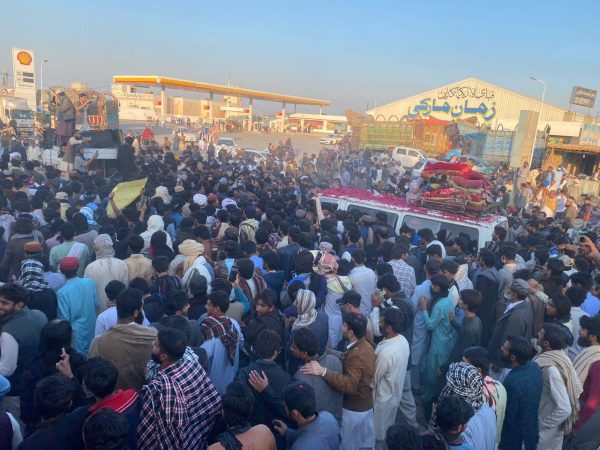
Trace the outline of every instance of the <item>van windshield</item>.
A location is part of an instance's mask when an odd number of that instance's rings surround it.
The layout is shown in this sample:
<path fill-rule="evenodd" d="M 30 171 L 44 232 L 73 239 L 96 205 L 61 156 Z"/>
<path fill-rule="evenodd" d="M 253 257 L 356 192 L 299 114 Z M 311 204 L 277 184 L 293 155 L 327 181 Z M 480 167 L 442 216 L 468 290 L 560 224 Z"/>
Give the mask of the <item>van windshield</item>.
<path fill-rule="evenodd" d="M 402 224 L 407 226 L 417 231 L 424 228 L 428 228 L 432 230 L 434 234 L 438 233 L 441 228 L 447 230 L 447 236 L 456 237 L 461 233 L 464 233 L 468 235 L 470 239 L 479 242 L 479 233 L 477 228 L 469 226 L 439 221 L 433 218 L 428 218 L 406 214 L 403 218 Z"/>
<path fill-rule="evenodd" d="M 10 116 L 15 119 L 34 119 L 33 112 L 29 110 L 20 110 L 16 109 L 10 111 Z"/>

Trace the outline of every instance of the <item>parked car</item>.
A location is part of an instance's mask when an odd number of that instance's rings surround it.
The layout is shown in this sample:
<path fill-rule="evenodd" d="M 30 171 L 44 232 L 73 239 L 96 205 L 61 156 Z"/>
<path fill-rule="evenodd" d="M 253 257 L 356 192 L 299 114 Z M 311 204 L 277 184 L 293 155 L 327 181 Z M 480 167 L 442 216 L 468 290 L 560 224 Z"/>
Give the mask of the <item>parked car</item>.
<path fill-rule="evenodd" d="M 424 159 L 420 159 L 412 169 L 410 169 L 410 175 L 412 179 L 420 178 L 423 171 L 427 162 L 435 162 L 438 160 L 431 158 L 428 158 Z"/>
<path fill-rule="evenodd" d="M 451 162 L 455 162 L 469 164 L 473 165 L 473 170 L 477 172 L 488 174 L 492 174 L 497 170 L 493 166 L 489 165 L 479 158 L 467 155 L 461 155 L 457 156 L 453 156 L 450 160 Z"/>
<path fill-rule="evenodd" d="M 418 162 L 427 158 L 424 152 L 418 149 L 411 148 L 407 147 L 396 147 L 392 149 L 392 153 L 391 158 L 401 163 L 404 168 L 411 168 L 415 166 Z"/>
<path fill-rule="evenodd" d="M 248 149 L 244 149 L 243 152 L 243 159 L 245 160 L 252 159 L 257 162 L 266 161 L 269 156 L 269 154 L 267 151 L 263 150 Z"/>
<path fill-rule="evenodd" d="M 319 141 L 321 145 L 337 145 L 342 139 L 342 137 L 338 135 L 332 134 L 321 138 L 320 139 Z"/>

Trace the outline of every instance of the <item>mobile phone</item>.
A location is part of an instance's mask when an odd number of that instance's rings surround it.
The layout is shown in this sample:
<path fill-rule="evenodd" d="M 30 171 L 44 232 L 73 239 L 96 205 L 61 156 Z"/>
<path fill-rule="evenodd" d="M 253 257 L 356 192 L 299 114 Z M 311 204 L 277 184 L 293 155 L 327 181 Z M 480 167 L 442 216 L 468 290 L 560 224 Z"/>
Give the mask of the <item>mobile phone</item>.
<path fill-rule="evenodd" d="M 238 274 L 238 268 L 235 266 L 233 266 L 229 275 L 229 281 L 233 283 L 236 279 Z"/>

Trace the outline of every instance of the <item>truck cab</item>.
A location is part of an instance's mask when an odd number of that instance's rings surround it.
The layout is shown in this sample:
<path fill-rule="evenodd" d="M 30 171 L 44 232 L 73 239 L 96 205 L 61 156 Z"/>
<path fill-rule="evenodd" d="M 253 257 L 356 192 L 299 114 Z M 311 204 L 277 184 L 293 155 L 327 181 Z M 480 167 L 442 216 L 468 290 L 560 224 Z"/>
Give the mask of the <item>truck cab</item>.
<path fill-rule="evenodd" d="M 439 230 L 444 229 L 450 234 L 455 237 L 462 233 L 466 233 L 472 241 L 477 242 L 477 249 L 483 248 L 486 242 L 492 240 L 492 234 L 496 225 L 508 227 L 508 222 L 506 217 L 490 214 L 480 216 L 457 214 L 428 209 L 420 206 L 408 204 L 404 199 L 388 194 L 377 195 L 367 191 L 352 189 L 341 188 L 337 189 L 327 189 L 319 194 L 322 208 L 343 210 L 350 212 L 357 210 L 363 215 L 375 216 L 378 212 L 385 212 L 387 217 L 387 224 L 399 234 L 403 224 L 417 231 L 424 228 L 430 228 L 435 235 Z"/>
<path fill-rule="evenodd" d="M 8 124 L 12 119 L 16 122 L 18 134 L 25 137 L 31 137 L 34 135 L 35 127 L 35 122 L 34 113 L 28 105 L 26 100 L 18 97 L 0 97 L 0 102 L 1 106 L 0 113 L 0 117 L 4 123 Z"/>

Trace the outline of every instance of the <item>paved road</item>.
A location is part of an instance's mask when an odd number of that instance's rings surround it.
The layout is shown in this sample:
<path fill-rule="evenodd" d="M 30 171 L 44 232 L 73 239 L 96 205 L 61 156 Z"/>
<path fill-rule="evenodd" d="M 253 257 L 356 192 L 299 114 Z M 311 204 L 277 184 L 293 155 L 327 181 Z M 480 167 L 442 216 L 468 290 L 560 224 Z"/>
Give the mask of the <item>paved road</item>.
<path fill-rule="evenodd" d="M 291 136 L 292 144 L 298 155 L 318 153 L 323 146 L 319 144 L 319 140 L 322 135 L 314 134 L 300 134 L 274 133 L 266 134 L 254 132 L 236 132 L 234 133 L 222 133 L 220 137 L 231 137 L 235 139 L 237 144 L 242 148 L 248 149 L 263 150 L 267 148 L 269 143 L 277 145 L 280 141 L 284 141 Z M 158 142 L 162 142 L 165 135 L 171 139 L 172 127 L 152 127 Z M 121 121 L 121 127 L 125 133 L 131 129 L 143 129 L 145 125 L 144 122 L 128 121 Z"/>

